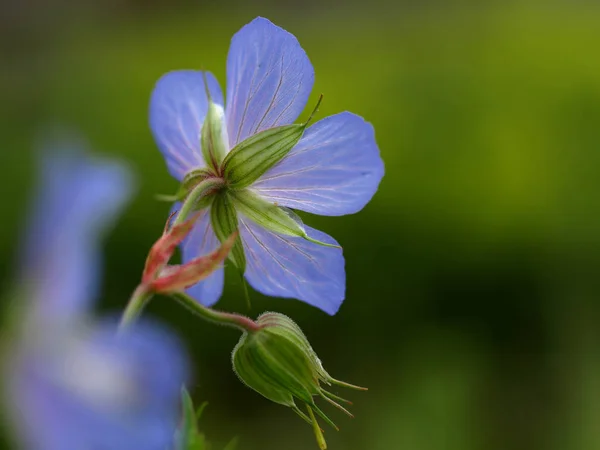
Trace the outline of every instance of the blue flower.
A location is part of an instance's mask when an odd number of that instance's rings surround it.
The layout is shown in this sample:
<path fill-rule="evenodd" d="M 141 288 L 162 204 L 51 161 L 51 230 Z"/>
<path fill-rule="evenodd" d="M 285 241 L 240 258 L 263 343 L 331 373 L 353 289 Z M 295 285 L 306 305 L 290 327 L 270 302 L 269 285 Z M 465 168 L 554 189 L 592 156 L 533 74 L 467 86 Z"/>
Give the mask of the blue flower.
<path fill-rule="evenodd" d="M 20 289 L 15 313 L 18 321 L 12 331 L 11 347 L 4 349 L 7 354 L 4 384 L 6 400 L 16 438 L 24 448 L 39 450 L 77 450 L 86 449 L 109 450 L 164 450 L 172 447 L 179 414 L 179 394 L 187 373 L 186 359 L 178 340 L 157 324 L 145 320 L 119 334 L 114 320 L 93 320 L 90 310 L 98 287 L 100 260 L 99 238 L 123 207 L 132 189 L 128 173 L 121 165 L 108 161 L 94 160 L 74 148 L 71 152 L 43 156 L 44 171 L 38 196 L 31 214 L 26 238 Z"/>
<path fill-rule="evenodd" d="M 30 294 L 28 315 L 38 314 L 44 322 L 75 318 L 89 311 L 97 294 L 101 277 L 101 260 L 100 237 L 115 220 L 130 196 L 132 187 L 130 174 L 123 165 L 111 160 L 95 160 L 81 151 L 80 146 L 84 145 L 73 138 L 57 148 L 51 147 L 45 149 L 39 157 L 40 167 L 40 182 L 29 213 L 26 231 L 23 235 L 23 257 L 21 263 L 21 274 L 34 291 Z"/>
<path fill-rule="evenodd" d="M 296 120 L 305 107 L 314 82 L 314 72 L 310 61 L 294 36 L 263 18 L 258 18 L 245 26 L 233 37 L 227 60 L 227 106 L 217 80 L 208 72 L 186 70 L 169 72 L 158 81 L 150 101 L 150 127 L 172 175 L 181 182 L 199 169 L 206 169 L 208 176 L 222 177 L 218 152 L 211 154 L 217 161 L 206 161 L 207 149 L 201 147 L 203 124 L 212 104 L 217 106 L 213 115 L 222 118 L 222 134 L 217 138 L 224 142 L 226 154 L 266 130 L 290 124 Z M 326 118 L 307 128 L 299 141 L 285 156 L 244 189 L 255 199 L 280 207 L 291 208 L 322 215 L 335 216 L 356 213 L 368 203 L 376 191 L 384 171 L 372 126 L 360 117 L 347 111 Z M 245 257 L 245 277 L 256 290 L 268 295 L 299 299 L 332 314 L 337 312 L 345 297 L 345 280 L 344 259 L 340 248 L 323 246 L 313 240 L 337 246 L 334 238 L 307 226 L 303 227 L 304 237 L 277 232 L 264 227 L 238 207 L 236 216 Z M 217 248 L 219 241 L 216 233 L 215 214 L 209 213 L 202 217 L 182 248 L 184 262 Z M 190 294 L 207 306 L 214 304 L 222 294 L 224 274 L 222 269 L 188 290 Z"/>

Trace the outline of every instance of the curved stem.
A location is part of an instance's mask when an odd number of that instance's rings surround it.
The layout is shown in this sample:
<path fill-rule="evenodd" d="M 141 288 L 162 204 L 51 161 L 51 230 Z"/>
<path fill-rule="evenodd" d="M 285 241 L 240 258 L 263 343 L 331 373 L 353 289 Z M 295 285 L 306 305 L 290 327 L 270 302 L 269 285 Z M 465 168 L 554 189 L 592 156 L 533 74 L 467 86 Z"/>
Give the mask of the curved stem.
<path fill-rule="evenodd" d="M 188 295 L 183 292 L 176 292 L 169 295 L 172 297 L 189 310 L 207 321 L 221 325 L 230 326 L 249 333 L 257 331 L 261 329 L 261 326 L 251 319 L 241 315 L 214 310 L 204 306 Z"/>
<path fill-rule="evenodd" d="M 211 191 L 219 188 L 225 184 L 223 178 L 211 177 L 203 180 L 190 191 L 182 205 L 182 206 L 171 226 L 175 226 L 183 223 L 194 209 L 198 201 L 207 195 Z"/>
<path fill-rule="evenodd" d="M 143 285 L 139 285 L 133 293 L 122 315 L 119 327 L 119 331 L 123 331 L 128 326 L 134 322 L 139 316 L 153 295 L 154 294 Z"/>
<path fill-rule="evenodd" d="M 175 226 L 183 223 L 194 209 L 199 200 L 206 196 L 210 192 L 223 186 L 224 182 L 223 178 L 213 177 L 209 177 L 197 184 L 188 194 L 177 216 L 171 226 Z M 119 327 L 120 331 L 124 330 L 127 326 L 134 322 L 141 313 L 153 295 L 153 293 L 146 285 L 141 284 L 133 293 L 122 315 Z M 240 325 L 238 328 L 250 330 L 253 329 L 251 325 L 246 324 L 246 328 Z M 243 320 L 239 319 L 234 323 L 243 323 Z M 250 319 L 244 318 L 245 319 L 256 326 Z"/>

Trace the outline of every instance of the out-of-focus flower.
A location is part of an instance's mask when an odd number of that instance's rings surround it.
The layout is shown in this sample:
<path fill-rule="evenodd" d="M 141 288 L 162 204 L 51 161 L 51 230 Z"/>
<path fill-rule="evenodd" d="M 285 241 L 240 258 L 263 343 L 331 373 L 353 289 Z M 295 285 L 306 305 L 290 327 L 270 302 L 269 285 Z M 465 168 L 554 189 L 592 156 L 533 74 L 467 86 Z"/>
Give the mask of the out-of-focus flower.
<path fill-rule="evenodd" d="M 336 241 L 326 234 L 304 225 L 289 207 L 317 214 L 336 216 L 355 213 L 363 208 L 376 192 L 384 171 L 372 126 L 357 115 L 347 112 L 328 117 L 307 128 L 307 123 L 292 125 L 304 108 L 313 86 L 314 74 L 310 61 L 294 36 L 263 18 L 258 18 L 242 28 L 233 38 L 227 61 L 227 106 L 217 80 L 208 72 L 186 70 L 167 73 L 158 82 L 153 92 L 150 105 L 150 125 L 157 144 L 164 156 L 171 174 L 182 182 L 182 200 L 205 181 L 213 185 L 196 208 L 208 208 L 211 214 L 204 214 L 182 246 L 184 263 L 213 250 L 235 230 L 239 230 L 240 239 L 233 248 L 230 257 L 252 286 L 263 294 L 299 299 L 332 314 L 337 312 L 345 296 L 344 257 Z M 222 294 L 224 270 L 220 270 L 188 290 L 190 294 L 207 306 L 214 304 Z"/>
<path fill-rule="evenodd" d="M 130 196 L 132 188 L 131 175 L 123 165 L 113 160 L 95 159 L 90 155 L 84 154 L 79 147 L 85 144 L 72 139 L 63 143 L 61 148 L 49 147 L 39 155 L 40 181 L 27 218 L 26 229 L 22 236 L 22 254 L 20 272 L 23 284 L 29 288 L 25 306 L 29 318 L 38 317 L 45 323 L 76 318 L 90 310 L 98 291 L 102 273 L 100 239 L 113 223 Z"/>
<path fill-rule="evenodd" d="M 179 393 L 185 378 L 185 362 L 178 340 L 156 324 L 142 321 L 121 333 L 116 333 L 117 323 L 112 321 L 88 323 L 79 321 L 70 323 L 69 328 L 45 326 L 38 333 L 34 332 L 19 344 L 10 358 L 6 384 L 13 427 L 17 433 L 16 437 L 24 448 L 35 450 L 77 450 L 86 449 L 111 450 L 162 450 L 173 448 L 173 441 L 179 418 Z"/>
<path fill-rule="evenodd" d="M 13 301 L 17 304 L 12 314 L 13 324 L 4 346 L 4 386 L 7 416 L 16 439 L 23 448 L 39 450 L 162 450 L 172 447 L 179 414 L 179 393 L 187 374 L 187 362 L 179 342 L 158 324 L 142 321 L 118 334 L 116 322 L 109 320 L 93 321 L 90 311 L 96 293 L 100 260 L 99 238 L 122 208 L 131 191 L 130 175 L 122 166 L 113 162 L 93 159 L 74 148 L 69 153 L 44 154 L 42 183 L 32 212 L 25 244 L 25 256 L 21 269 L 21 285 Z"/>

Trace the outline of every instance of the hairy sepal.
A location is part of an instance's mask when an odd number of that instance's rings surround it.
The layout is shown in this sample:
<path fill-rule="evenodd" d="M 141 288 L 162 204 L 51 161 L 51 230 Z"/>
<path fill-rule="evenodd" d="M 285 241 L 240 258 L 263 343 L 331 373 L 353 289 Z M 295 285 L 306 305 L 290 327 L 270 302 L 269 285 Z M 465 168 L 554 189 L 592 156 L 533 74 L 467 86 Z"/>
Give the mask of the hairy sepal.
<path fill-rule="evenodd" d="M 267 129 L 252 136 L 237 145 L 228 153 L 223 162 L 222 173 L 231 188 L 236 189 L 242 189 L 249 186 L 285 157 L 301 138 L 306 128 L 306 124 L 294 124 Z"/>
<path fill-rule="evenodd" d="M 228 192 L 224 191 L 214 197 L 211 209 L 211 221 L 214 232 L 220 242 L 224 242 L 228 237 L 238 232 L 238 219 L 236 210 Z M 241 240 L 238 235 L 229 254 L 229 258 L 242 273 L 245 271 L 246 261 L 243 246 Z"/>
<path fill-rule="evenodd" d="M 157 199 L 171 202 L 178 201 L 184 201 L 190 192 L 200 183 L 209 178 L 217 178 L 212 170 L 205 168 L 191 170 L 191 171 L 186 174 L 182 181 L 178 190 L 174 195 L 161 195 L 157 196 Z M 202 200 L 198 202 L 196 209 L 199 210 L 203 209 L 210 205 L 211 197 L 206 195 Z"/>
<path fill-rule="evenodd" d="M 307 422 L 313 424 L 317 433 L 320 429 L 312 410 L 335 429 L 338 429 L 334 422 L 317 406 L 314 399 L 319 397 L 351 417 L 352 413 L 334 400 L 346 403 L 350 402 L 327 391 L 321 386 L 321 382 L 328 384 L 337 384 L 355 388 L 357 387 L 336 380 L 328 375 L 301 329 L 289 318 L 279 313 L 272 312 L 261 315 L 256 322 L 258 329 L 244 333 L 232 354 L 233 369 L 242 382 L 271 401 L 290 407 Z M 301 412 L 294 401 L 298 400 L 308 407 L 310 418 Z"/>
<path fill-rule="evenodd" d="M 232 359 L 234 370 L 242 382 L 271 401 L 293 408 L 295 406 L 294 397 L 306 403 L 313 403 L 312 396 L 318 394 L 318 380 L 315 379 L 311 370 L 310 361 L 300 348 L 296 346 L 285 337 L 266 329 L 250 334 L 244 334 L 239 341 L 232 354 Z"/>
<path fill-rule="evenodd" d="M 260 226 L 270 231 L 278 234 L 303 238 L 310 242 L 324 246 L 338 248 L 339 246 L 322 242 L 311 238 L 307 233 L 301 219 L 290 209 L 280 207 L 264 199 L 256 193 L 246 189 L 242 191 L 235 191 L 229 192 L 238 211 Z"/>
<path fill-rule="evenodd" d="M 209 100 L 208 110 L 201 132 L 201 146 L 204 159 L 207 165 L 215 172 L 217 172 L 221 163 L 225 157 L 227 150 L 224 138 L 224 112 L 222 107 Z"/>

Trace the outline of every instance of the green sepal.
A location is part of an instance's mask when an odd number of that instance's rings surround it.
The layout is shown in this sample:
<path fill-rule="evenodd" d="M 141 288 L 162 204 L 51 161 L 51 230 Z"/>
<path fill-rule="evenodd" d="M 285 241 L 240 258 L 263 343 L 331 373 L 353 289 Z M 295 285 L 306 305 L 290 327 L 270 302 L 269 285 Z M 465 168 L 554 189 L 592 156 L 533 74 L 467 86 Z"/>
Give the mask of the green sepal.
<path fill-rule="evenodd" d="M 257 355 L 253 348 L 253 341 L 247 341 L 251 337 L 245 332 L 232 352 L 232 363 L 234 371 L 238 377 L 244 384 L 257 392 L 266 398 L 276 403 L 293 408 L 295 404 L 292 393 L 278 385 L 273 379 L 270 369 L 264 362 L 258 360 Z M 266 375 L 260 372 L 266 368 L 268 372 Z"/>
<path fill-rule="evenodd" d="M 195 169 L 187 173 L 184 178 L 175 194 L 156 194 L 155 197 L 158 201 L 174 202 L 179 201 L 184 201 L 191 190 L 201 182 L 210 177 L 215 177 L 214 173 L 208 169 L 203 168 L 201 169 Z"/>
<path fill-rule="evenodd" d="M 302 330 L 293 320 L 281 313 L 269 312 L 265 312 L 258 317 L 257 324 L 263 327 L 269 327 L 272 333 L 281 335 L 291 340 L 305 352 L 311 360 L 315 376 L 319 379 L 329 384 L 328 380 L 331 378 L 322 365 L 321 361 L 316 354 Z"/>
<path fill-rule="evenodd" d="M 251 136 L 237 145 L 228 153 L 223 162 L 222 172 L 230 187 L 234 189 L 241 189 L 249 186 L 271 168 L 285 157 L 301 138 L 306 128 L 306 124 L 293 124 L 268 129 Z"/>
<path fill-rule="evenodd" d="M 213 176 L 214 176 L 213 172 L 206 168 L 192 170 L 186 174 L 181 184 L 180 188 L 180 192 L 185 192 L 186 194 L 202 181 Z"/>
<path fill-rule="evenodd" d="M 276 403 L 291 407 L 295 407 L 294 396 L 305 403 L 313 403 L 312 396 L 318 394 L 318 381 L 312 372 L 310 360 L 303 350 L 285 337 L 266 329 L 250 334 L 244 334 L 232 354 L 234 370 L 242 382 L 268 399 Z"/>
<path fill-rule="evenodd" d="M 313 430 L 318 444 L 321 450 L 327 450 L 327 444 L 323 435 L 323 433 L 314 415 L 312 408 L 307 404 L 307 409 L 310 416 L 310 420 L 313 426 Z"/>
<path fill-rule="evenodd" d="M 201 132 L 201 147 L 203 156 L 206 164 L 214 173 L 218 173 L 220 165 L 227 152 L 227 146 L 226 129 L 224 126 L 224 111 L 222 106 L 215 104 L 212 99 L 206 76 L 206 72 L 202 72 L 205 91 L 208 103 L 208 107 Z"/>
<path fill-rule="evenodd" d="M 244 297 L 246 304 L 247 309 L 249 310 L 251 309 L 251 305 L 250 296 L 246 280 L 245 281 L 244 273 L 240 271 L 240 280 Z"/>
<path fill-rule="evenodd" d="M 179 193 L 175 195 L 171 195 L 157 194 L 155 195 L 155 199 L 159 201 L 172 203 L 175 202 L 181 202 L 185 200 L 186 196 Z M 199 199 L 194 206 L 193 210 L 199 211 L 205 209 L 210 206 L 213 200 L 213 196 L 206 196 Z"/>
<path fill-rule="evenodd" d="M 194 210 L 199 211 L 208 208 L 212 203 L 214 199 L 214 197 L 209 195 L 210 196 L 205 196 L 201 198 L 197 201 L 195 205 Z"/>
<path fill-rule="evenodd" d="M 211 221 L 215 234 L 220 242 L 224 242 L 229 236 L 238 231 L 238 222 L 237 213 L 231 198 L 228 192 L 224 191 L 214 197 L 211 209 Z M 239 235 L 228 257 L 243 274 L 245 270 L 246 263 L 244 251 L 241 239 Z"/>
<path fill-rule="evenodd" d="M 248 218 L 262 227 L 275 233 L 303 238 L 310 242 L 328 247 L 341 248 L 337 245 L 325 243 L 312 238 L 307 234 L 301 219 L 290 209 L 277 206 L 249 190 L 243 190 L 241 191 L 232 191 L 230 194 L 237 210 Z"/>
<path fill-rule="evenodd" d="M 172 198 L 173 201 L 184 201 L 189 193 L 193 190 L 195 186 L 207 179 L 215 176 L 211 170 L 204 168 L 199 169 L 195 169 L 187 173 L 182 181 L 180 186 L 176 194 Z M 165 196 L 165 201 L 169 198 Z"/>
<path fill-rule="evenodd" d="M 209 99 L 208 109 L 201 132 L 201 147 L 203 156 L 206 163 L 214 172 L 217 172 L 221 163 L 225 157 L 227 151 L 223 133 L 224 116 L 224 112 L 222 107 L 216 104 Z"/>

